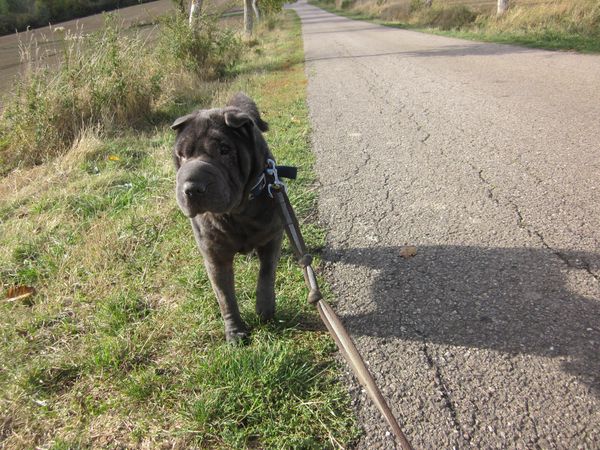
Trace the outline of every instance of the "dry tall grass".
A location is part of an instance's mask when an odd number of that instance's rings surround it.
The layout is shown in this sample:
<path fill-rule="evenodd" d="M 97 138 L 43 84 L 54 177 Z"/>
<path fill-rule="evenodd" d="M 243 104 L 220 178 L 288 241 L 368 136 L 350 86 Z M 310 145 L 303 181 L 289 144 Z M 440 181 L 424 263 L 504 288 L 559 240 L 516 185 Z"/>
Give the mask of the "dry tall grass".
<path fill-rule="evenodd" d="M 181 92 L 200 91 L 200 83 L 223 76 L 240 58 L 243 44 L 237 33 L 218 24 L 218 17 L 203 17 L 196 30 L 190 30 L 182 13 L 164 20 L 158 30 L 158 45 L 150 45 L 141 35 L 124 30 L 110 14 L 105 25 L 99 32 L 89 35 L 82 33 L 68 33 L 57 40 L 61 57 L 58 67 L 52 67 L 37 53 L 39 48 L 35 41 L 24 44 L 22 50 L 24 60 L 28 62 L 28 68 L 16 85 L 16 92 L 7 102 L 0 116 L 0 176 L 19 166 L 29 166 L 38 164 L 67 151 L 85 130 L 91 127 L 98 132 L 114 132 L 143 123 L 162 106 L 169 107 Z M 60 36 L 65 32 L 56 27 L 53 32 Z"/>
<path fill-rule="evenodd" d="M 489 34 L 498 33 L 515 33 L 544 36 L 571 36 L 576 35 L 586 38 L 600 39 L 600 2 L 596 0 L 511 0 L 511 5 L 507 13 L 500 17 L 495 16 L 495 3 L 488 0 L 434 0 L 431 8 L 426 8 L 421 0 L 358 0 L 350 5 L 350 10 L 389 21 L 399 22 L 420 27 L 430 27 L 443 30 L 456 30 L 480 32 Z"/>
<path fill-rule="evenodd" d="M 600 37 L 600 2 L 596 0 L 556 0 L 534 5 L 521 4 L 517 2 L 508 12 L 498 19 L 487 17 L 479 25 L 485 25 L 491 32 L 543 32 L 565 33 L 596 36 Z"/>
<path fill-rule="evenodd" d="M 18 164 L 27 165 L 37 164 L 65 151 L 86 128 L 109 129 L 136 122 L 151 110 L 152 103 L 159 91 L 162 75 L 159 67 L 152 62 L 144 42 L 137 36 L 129 37 L 123 36 L 117 24 L 110 20 L 100 32 L 87 36 L 82 33 L 67 33 L 64 37 L 61 62 L 58 68 L 49 67 L 42 58 L 33 58 L 32 54 L 36 52 L 36 42 L 30 42 L 22 46 L 23 58 L 29 61 L 28 69 L 18 81 L 15 94 L 8 102 L 0 118 L 0 152 L 1 172 L 5 172 Z M 58 35 L 64 32 L 57 27 L 54 31 Z"/>

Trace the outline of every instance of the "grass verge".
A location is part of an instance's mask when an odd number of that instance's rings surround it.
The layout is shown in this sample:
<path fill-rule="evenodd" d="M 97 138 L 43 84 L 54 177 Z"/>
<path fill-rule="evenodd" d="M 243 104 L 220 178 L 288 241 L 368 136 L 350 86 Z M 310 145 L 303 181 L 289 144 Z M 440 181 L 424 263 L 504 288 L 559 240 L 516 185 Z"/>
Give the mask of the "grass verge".
<path fill-rule="evenodd" d="M 554 50 L 573 50 L 581 52 L 595 53 L 600 52 L 600 4 L 593 0 L 556 0 L 539 3 L 535 2 L 522 2 L 511 8 L 502 17 L 497 17 L 491 8 L 472 8 L 472 4 L 467 5 L 457 2 L 440 4 L 434 1 L 432 8 L 426 8 L 420 0 L 399 0 L 388 3 L 379 1 L 341 2 L 311 0 L 311 3 L 328 11 L 358 20 L 366 20 L 383 25 L 473 40 L 502 43 Z"/>
<path fill-rule="evenodd" d="M 243 317 L 253 328 L 252 343 L 245 348 L 225 345 L 221 319 L 188 223 L 175 205 L 170 150 L 174 137 L 166 125 L 187 106 L 181 104 L 164 110 L 164 123 L 142 132 L 126 131 L 111 139 L 101 139 L 88 129 L 66 153 L 35 167 L 16 170 L 0 179 L 0 275 L 3 292 L 0 299 L 0 443 L 7 448 L 152 447 L 187 448 L 333 448 L 348 445 L 358 434 L 345 389 L 338 381 L 332 354 L 336 348 L 307 303 L 303 279 L 290 250 L 285 246 L 277 277 L 278 310 L 275 322 L 260 326 L 253 309 L 257 262 L 245 256 L 236 259 L 237 292 Z M 243 90 L 255 98 L 272 130 L 266 136 L 279 162 L 300 166 L 300 178 L 290 186 L 292 201 L 302 221 L 307 243 L 314 251 L 324 244 L 324 233 L 309 221 L 315 203 L 313 159 L 308 142 L 309 131 L 300 29 L 297 17 L 289 11 L 274 30 L 264 33 L 235 70 L 238 75 L 233 81 L 212 84 L 211 100 L 195 107 L 222 104 L 234 91 Z M 6 288 L 21 284 L 35 287 L 38 293 L 25 301 L 5 300 Z"/>

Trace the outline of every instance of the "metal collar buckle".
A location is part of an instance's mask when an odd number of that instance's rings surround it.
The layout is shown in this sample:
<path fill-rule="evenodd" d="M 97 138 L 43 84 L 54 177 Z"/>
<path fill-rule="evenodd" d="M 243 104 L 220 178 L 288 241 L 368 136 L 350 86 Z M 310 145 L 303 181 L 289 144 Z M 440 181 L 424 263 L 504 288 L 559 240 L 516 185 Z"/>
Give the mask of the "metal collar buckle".
<path fill-rule="evenodd" d="M 265 173 L 273 178 L 273 182 L 267 185 L 267 190 L 269 197 L 273 198 L 272 188 L 281 189 L 285 190 L 285 185 L 279 178 L 277 169 L 275 161 L 271 159 L 267 159 L 267 168 L 265 169 Z"/>

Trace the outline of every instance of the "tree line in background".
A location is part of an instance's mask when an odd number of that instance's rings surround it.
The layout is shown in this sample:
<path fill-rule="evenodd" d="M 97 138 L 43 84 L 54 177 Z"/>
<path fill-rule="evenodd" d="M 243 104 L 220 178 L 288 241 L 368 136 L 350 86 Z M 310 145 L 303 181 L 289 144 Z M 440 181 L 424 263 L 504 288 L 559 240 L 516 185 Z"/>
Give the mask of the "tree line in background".
<path fill-rule="evenodd" d="M 6 34 L 24 30 L 28 27 L 34 28 L 87 15 L 130 5 L 147 2 L 152 0 L 0 0 L 0 34 Z"/>

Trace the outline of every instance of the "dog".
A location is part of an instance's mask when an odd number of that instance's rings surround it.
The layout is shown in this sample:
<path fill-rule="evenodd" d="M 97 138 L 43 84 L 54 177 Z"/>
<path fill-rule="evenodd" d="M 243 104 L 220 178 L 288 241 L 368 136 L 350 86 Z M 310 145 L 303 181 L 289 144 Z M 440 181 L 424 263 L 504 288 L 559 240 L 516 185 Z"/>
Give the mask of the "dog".
<path fill-rule="evenodd" d="M 238 93 L 222 108 L 199 110 L 175 120 L 171 127 L 177 133 L 173 151 L 173 159 L 176 170 L 176 197 L 179 208 L 190 219 L 193 232 L 219 305 L 225 329 L 226 341 L 233 343 L 248 342 L 249 330 L 241 318 L 235 295 L 233 262 L 235 254 L 256 251 L 260 264 L 256 293 L 256 311 L 262 322 L 273 318 L 275 311 L 275 295 L 274 288 L 276 267 L 280 256 L 283 226 L 272 200 L 260 186 L 268 159 L 274 159 L 262 134 L 268 130 L 268 125 L 261 117 L 255 102 L 243 93 Z"/>

